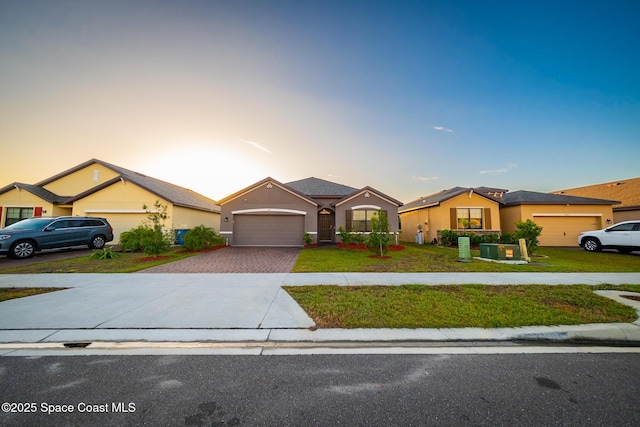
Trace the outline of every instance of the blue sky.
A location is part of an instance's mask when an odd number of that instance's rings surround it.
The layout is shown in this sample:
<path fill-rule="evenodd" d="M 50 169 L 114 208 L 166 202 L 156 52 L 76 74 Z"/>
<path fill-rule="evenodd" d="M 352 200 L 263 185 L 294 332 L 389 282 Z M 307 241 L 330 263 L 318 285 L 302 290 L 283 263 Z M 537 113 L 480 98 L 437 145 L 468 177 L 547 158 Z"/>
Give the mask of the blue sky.
<path fill-rule="evenodd" d="M 313 176 L 357 187 L 372 186 L 404 202 L 453 186 L 493 186 L 515 190 L 549 191 L 640 176 L 640 1 L 146 1 L 0 1 L 0 145 L 5 163 L 0 170 L 0 186 L 16 181 L 33 183 L 94 157 L 193 189 L 216 200 L 268 176 L 285 182 Z"/>

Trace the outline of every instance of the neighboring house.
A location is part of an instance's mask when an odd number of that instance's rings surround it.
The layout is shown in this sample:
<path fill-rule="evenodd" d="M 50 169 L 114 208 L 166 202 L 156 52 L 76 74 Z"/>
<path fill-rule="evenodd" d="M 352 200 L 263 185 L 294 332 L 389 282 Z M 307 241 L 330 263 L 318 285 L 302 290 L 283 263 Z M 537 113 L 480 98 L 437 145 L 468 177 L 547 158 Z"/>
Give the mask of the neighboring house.
<path fill-rule="evenodd" d="M 614 200 L 621 202 L 613 207 L 613 222 L 616 223 L 624 221 L 640 219 L 640 178 L 632 178 L 623 180 L 563 190 L 554 191 L 553 194 L 563 195 L 567 195 Z"/>
<path fill-rule="evenodd" d="M 15 182 L 0 189 L 0 228 L 22 219 L 34 216 L 53 216 L 68 215 L 105 217 L 114 229 L 114 242 L 118 242 L 121 233 L 136 227 L 149 216 L 147 210 L 143 209 L 143 204 L 153 211 L 156 200 L 167 206 L 168 222 L 167 227 L 175 229 L 188 229 L 202 224 L 218 230 L 220 221 L 220 209 L 215 201 L 190 190 L 96 159 L 92 159 L 33 185 Z"/>
<path fill-rule="evenodd" d="M 503 232 L 515 232 L 517 221 L 524 221 L 530 219 L 543 228 L 539 241 L 539 246 L 577 246 L 577 236 L 584 231 L 600 229 L 614 222 L 612 207 L 617 201 L 526 191 L 505 192 L 503 196 L 504 203 L 500 210 L 500 220 Z"/>
<path fill-rule="evenodd" d="M 470 231 L 487 234 L 501 232 L 499 208 L 503 202 L 501 195 L 508 190 L 481 187 L 475 188 L 455 187 L 428 196 L 422 197 L 406 204 L 399 210 L 402 229 L 400 235 L 402 241 L 414 241 L 416 234 L 420 231 L 425 242 L 429 242 L 439 238 L 439 233 L 443 230 Z"/>
<path fill-rule="evenodd" d="M 398 208 L 402 203 L 370 187 L 359 189 L 313 177 L 284 184 L 268 177 L 219 201 L 221 209 L 221 219 L 220 232 L 234 246 L 302 246 L 305 232 L 311 236 L 314 243 L 331 242 L 339 241 L 338 230 L 341 227 L 366 234 L 371 231 L 371 219 L 379 210 L 386 211 L 391 232 L 398 232 Z"/>

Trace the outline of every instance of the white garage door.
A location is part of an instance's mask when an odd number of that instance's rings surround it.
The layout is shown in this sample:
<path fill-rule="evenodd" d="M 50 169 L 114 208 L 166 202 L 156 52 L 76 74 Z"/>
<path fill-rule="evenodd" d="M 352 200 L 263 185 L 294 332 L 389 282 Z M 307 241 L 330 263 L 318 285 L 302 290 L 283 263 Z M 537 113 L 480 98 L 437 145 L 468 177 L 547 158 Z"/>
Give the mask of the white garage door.
<path fill-rule="evenodd" d="M 243 214 L 234 216 L 233 233 L 233 246 L 303 246 L 304 220 L 304 215 L 252 215 Z"/>
<path fill-rule="evenodd" d="M 577 216 L 573 217 L 557 216 L 534 216 L 533 220 L 539 226 L 544 227 L 539 238 L 539 246 L 578 246 L 577 240 L 578 235 L 582 232 L 601 228 L 601 217 L 592 216 Z"/>

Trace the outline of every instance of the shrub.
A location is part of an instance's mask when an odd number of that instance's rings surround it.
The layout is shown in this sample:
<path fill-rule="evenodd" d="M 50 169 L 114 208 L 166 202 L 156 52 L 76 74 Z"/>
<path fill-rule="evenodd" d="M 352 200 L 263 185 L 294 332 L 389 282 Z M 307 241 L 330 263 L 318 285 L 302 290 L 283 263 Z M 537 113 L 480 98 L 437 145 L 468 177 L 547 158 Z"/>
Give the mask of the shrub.
<path fill-rule="evenodd" d="M 150 239 L 153 233 L 152 229 L 146 226 L 141 225 L 136 228 L 126 231 L 121 234 L 119 243 L 123 251 L 128 252 L 144 252 L 144 242 Z"/>
<path fill-rule="evenodd" d="M 101 260 L 118 258 L 122 255 L 118 252 L 114 252 L 111 247 L 106 247 L 101 250 L 93 251 L 93 252 L 90 256 L 91 259 Z"/>
<path fill-rule="evenodd" d="M 353 234 L 352 232 L 345 229 L 344 227 L 340 226 L 338 230 L 342 243 L 349 245 L 348 244 L 352 243 L 353 239 Z"/>
<path fill-rule="evenodd" d="M 363 233 L 359 233 L 357 232 L 352 234 L 352 242 L 350 243 L 361 244 L 365 243 L 366 239 L 367 239 L 365 235 Z"/>
<path fill-rule="evenodd" d="M 514 233 L 508 232 L 503 232 L 498 241 L 498 243 L 509 244 L 513 244 L 517 243 L 517 239 L 515 238 Z"/>
<path fill-rule="evenodd" d="M 225 243 L 225 239 L 218 234 L 213 228 L 210 228 L 203 225 L 199 225 L 189 230 L 184 236 L 184 247 L 189 250 L 198 251 L 211 248 Z"/>
<path fill-rule="evenodd" d="M 313 239 L 309 233 L 307 232 L 305 232 L 303 236 L 303 241 L 305 245 L 310 245 L 313 243 Z"/>
<path fill-rule="evenodd" d="M 519 221 L 515 224 L 517 229 L 513 236 L 517 239 L 523 238 L 525 239 L 528 253 L 531 254 L 538 248 L 538 238 L 544 228 L 539 226 L 533 221 L 528 219 L 525 221 Z"/>
<path fill-rule="evenodd" d="M 145 221 L 138 227 L 127 232 L 123 232 L 120 238 L 120 245 L 124 251 L 141 252 L 151 255 L 158 255 L 168 251 L 173 240 L 173 233 L 164 229 L 164 222 L 170 217 L 166 214 L 167 206 L 161 204 L 157 200 L 154 205 L 155 211 L 147 211 L 149 215 Z M 148 210 L 147 206 L 143 204 L 143 209 Z"/>
<path fill-rule="evenodd" d="M 442 246 L 449 247 L 456 245 L 457 245 L 457 241 L 458 237 L 459 237 L 458 232 L 451 230 L 441 230 L 440 233 L 440 243 Z"/>

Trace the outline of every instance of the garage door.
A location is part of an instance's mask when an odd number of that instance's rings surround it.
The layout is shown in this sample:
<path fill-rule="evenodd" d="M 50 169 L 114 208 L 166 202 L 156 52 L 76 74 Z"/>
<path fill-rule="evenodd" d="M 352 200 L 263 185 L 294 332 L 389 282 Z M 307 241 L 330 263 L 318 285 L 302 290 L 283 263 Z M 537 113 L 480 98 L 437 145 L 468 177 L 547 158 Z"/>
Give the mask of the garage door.
<path fill-rule="evenodd" d="M 540 246 L 578 246 L 577 238 L 580 233 L 585 231 L 601 229 L 601 217 L 581 216 L 570 217 L 562 216 L 534 216 L 533 220 L 538 225 L 543 227 L 542 233 L 539 238 Z"/>
<path fill-rule="evenodd" d="M 249 215 L 243 214 L 234 216 L 233 233 L 233 246 L 303 246 L 304 220 L 304 215 Z"/>

